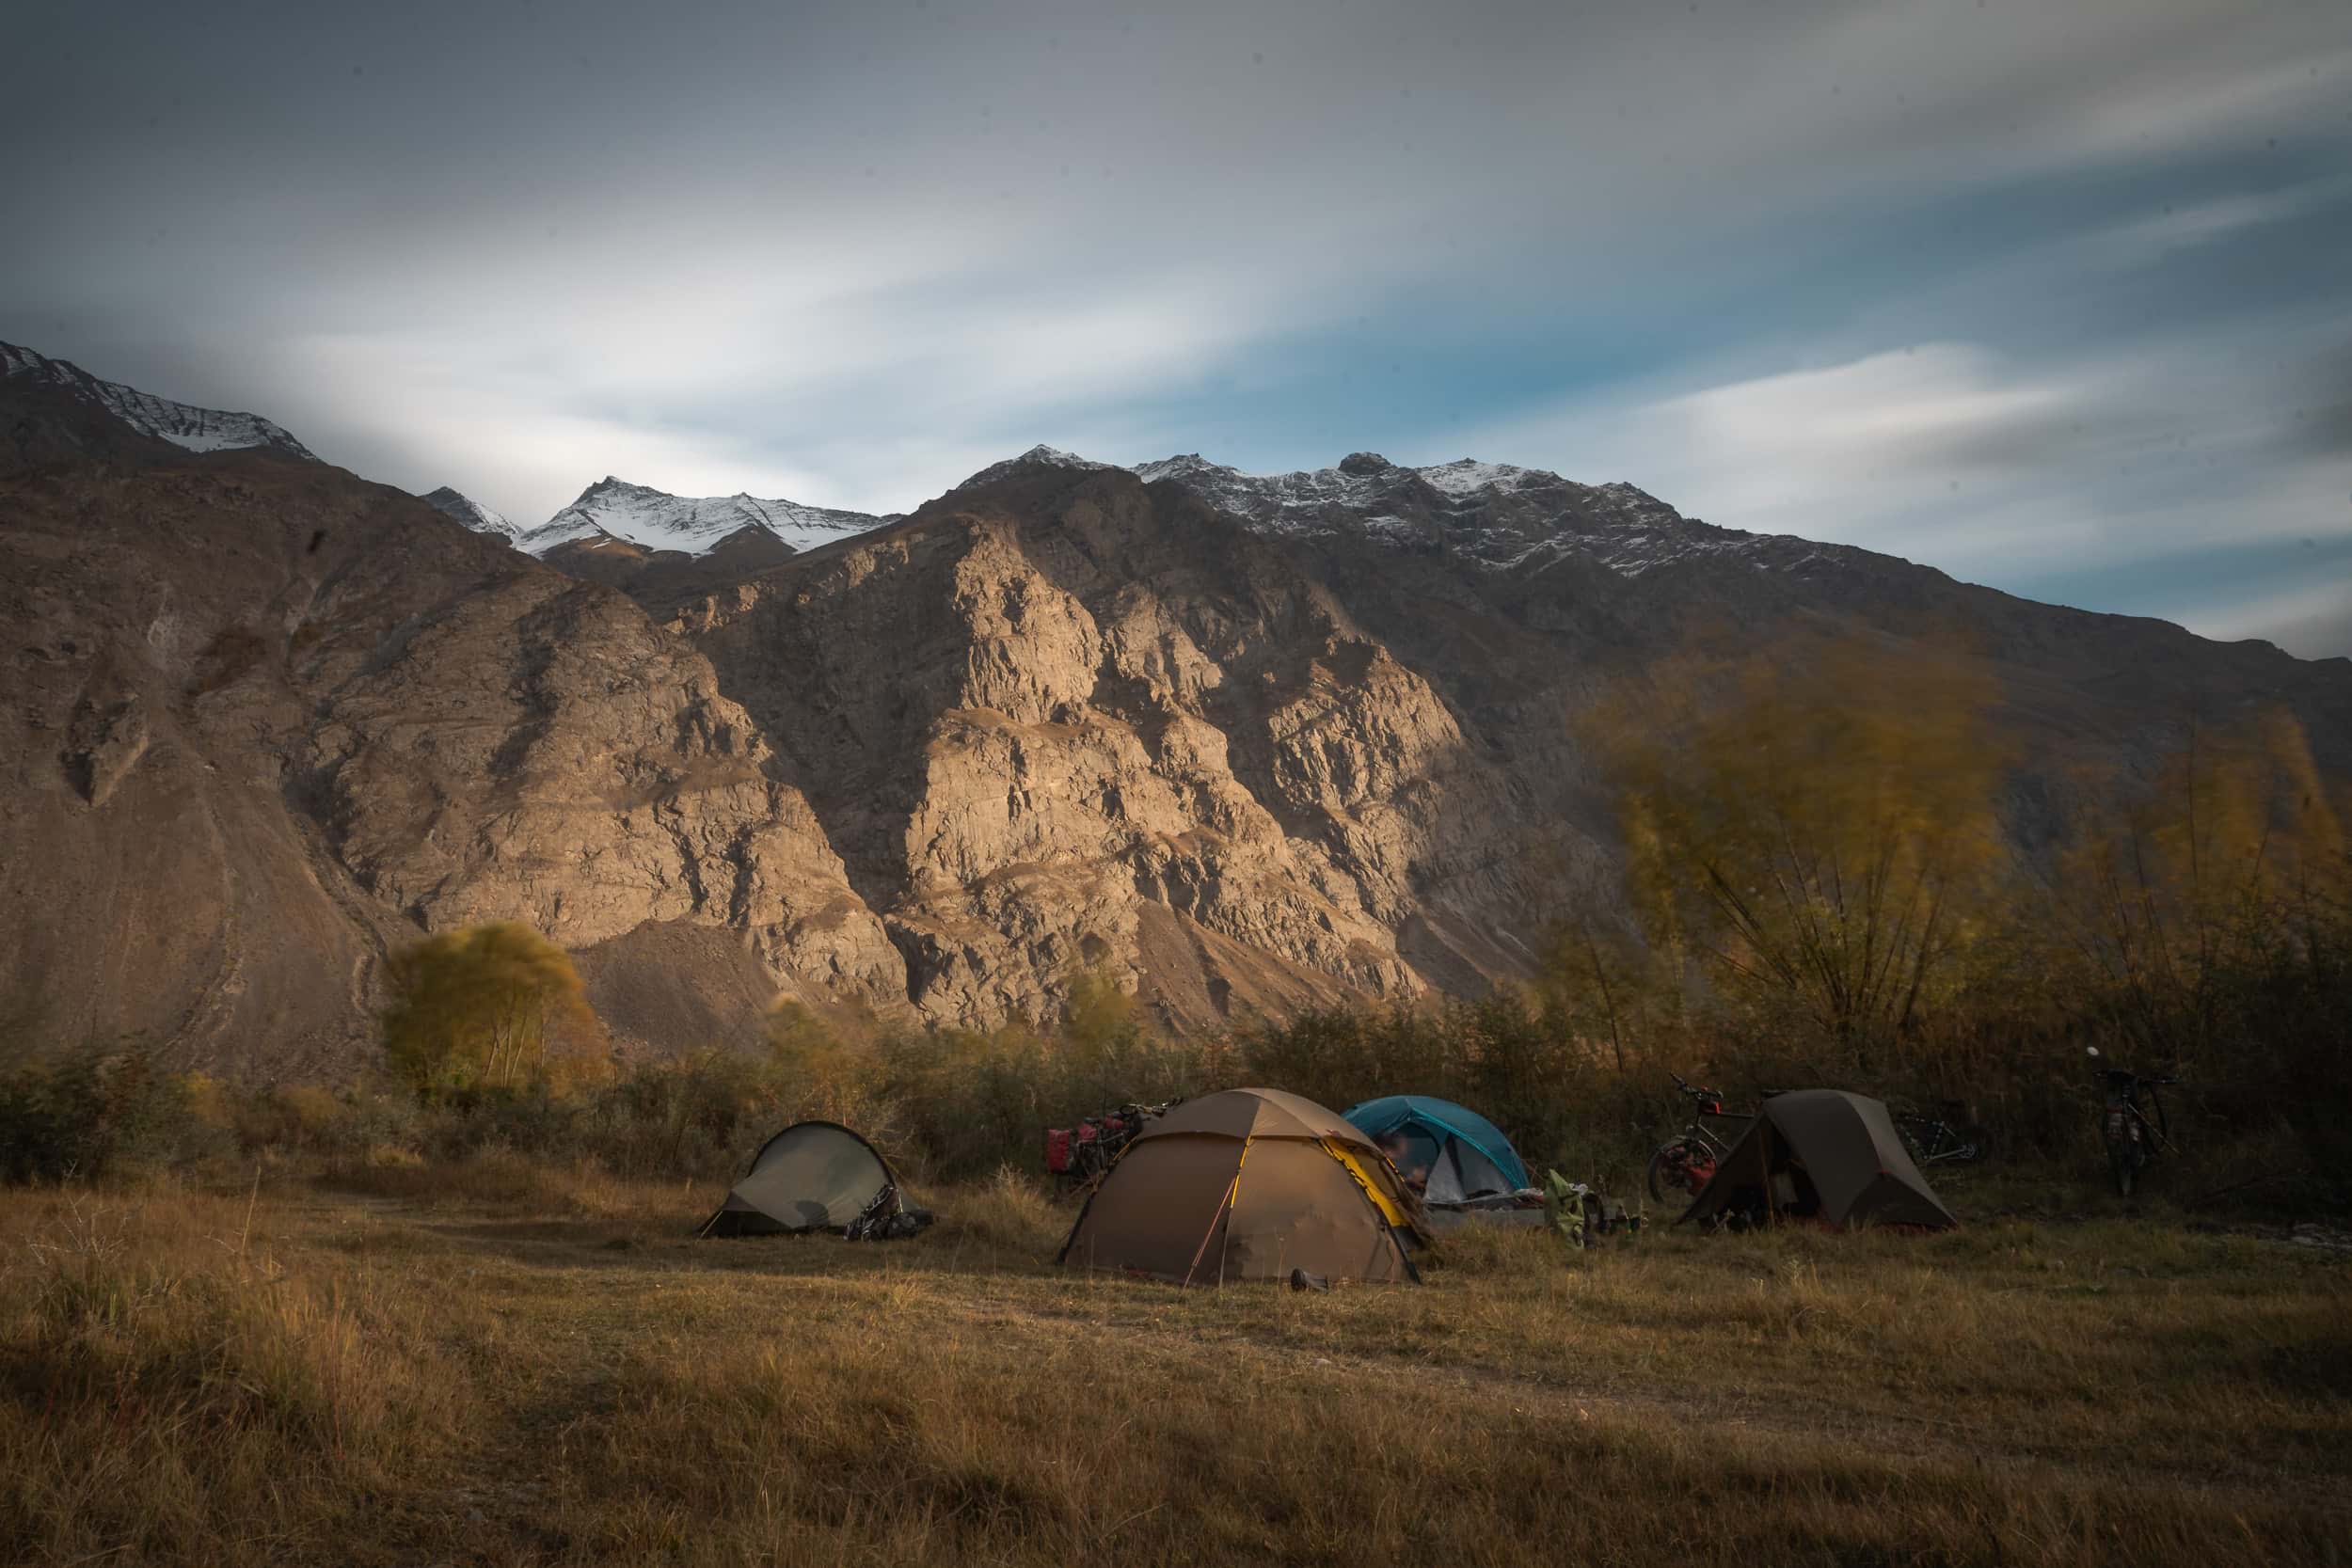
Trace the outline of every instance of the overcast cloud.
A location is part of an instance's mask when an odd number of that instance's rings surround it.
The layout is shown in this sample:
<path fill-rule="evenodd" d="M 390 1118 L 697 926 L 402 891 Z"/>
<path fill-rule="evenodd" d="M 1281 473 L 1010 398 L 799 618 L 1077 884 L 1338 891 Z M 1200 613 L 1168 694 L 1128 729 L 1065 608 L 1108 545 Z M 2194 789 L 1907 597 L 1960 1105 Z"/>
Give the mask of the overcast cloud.
<path fill-rule="evenodd" d="M 414 490 L 449 483 L 529 523 L 608 472 L 688 494 L 746 490 L 825 504 L 901 510 L 1038 439 L 1129 463 L 1190 450 L 1256 469 L 1323 466 L 1358 448 L 1417 463 L 1472 455 L 1635 483 L 1710 522 L 1869 545 L 2018 593 L 2176 619 L 2216 636 L 2267 636 L 2304 655 L 2352 654 L 2352 18 L 2343 0 L 1606 4 L 1025 6 L 877 0 L 844 5 L 172 6 L 16 0 L 0 39 L 0 334 L 164 395 L 268 413 L 333 462 Z"/>

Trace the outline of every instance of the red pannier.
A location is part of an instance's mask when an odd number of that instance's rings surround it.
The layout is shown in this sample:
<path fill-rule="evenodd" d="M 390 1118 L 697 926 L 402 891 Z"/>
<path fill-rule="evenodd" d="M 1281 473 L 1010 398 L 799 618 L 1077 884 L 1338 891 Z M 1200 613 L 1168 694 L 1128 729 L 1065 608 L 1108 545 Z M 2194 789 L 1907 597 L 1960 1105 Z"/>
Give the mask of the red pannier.
<path fill-rule="evenodd" d="M 1072 1168 L 1073 1134 L 1069 1129 L 1048 1129 L 1045 1133 L 1045 1165 L 1049 1174 L 1058 1175 L 1067 1173 Z"/>

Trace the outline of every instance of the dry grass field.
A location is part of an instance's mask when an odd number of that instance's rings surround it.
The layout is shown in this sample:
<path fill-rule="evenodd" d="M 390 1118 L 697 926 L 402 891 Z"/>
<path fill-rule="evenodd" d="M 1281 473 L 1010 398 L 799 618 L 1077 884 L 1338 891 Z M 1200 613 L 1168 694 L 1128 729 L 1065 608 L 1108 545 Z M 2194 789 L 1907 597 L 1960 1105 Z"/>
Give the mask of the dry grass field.
<path fill-rule="evenodd" d="M 2352 1263 L 2323 1249 L 2117 1212 L 2086 1193 L 2081 1215 L 2001 1219 L 1982 1193 L 1971 1226 L 1945 1237 L 1654 1234 L 1578 1259 L 1534 1234 L 1456 1244 L 1420 1289 L 1198 1291 L 1062 1275 L 1046 1265 L 1067 1215 L 1018 1182 L 926 1194 L 944 1220 L 918 1241 L 857 1246 L 828 1238 L 694 1242 L 715 1187 L 644 1187 L 494 1156 L 462 1166 L 366 1168 L 0 1197 L 0 1560 L 11 1563 L 2321 1563 L 2352 1556 Z"/>

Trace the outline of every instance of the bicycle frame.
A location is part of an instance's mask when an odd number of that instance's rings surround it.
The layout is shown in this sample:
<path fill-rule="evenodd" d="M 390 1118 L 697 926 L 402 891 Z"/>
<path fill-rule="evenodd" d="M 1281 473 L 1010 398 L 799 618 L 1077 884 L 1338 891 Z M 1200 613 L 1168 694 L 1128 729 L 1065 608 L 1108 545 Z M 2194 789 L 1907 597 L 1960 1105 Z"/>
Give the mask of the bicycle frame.
<path fill-rule="evenodd" d="M 2103 1118 L 2104 1134 L 2110 1144 L 2128 1137 L 2143 1143 L 2152 1154 L 2170 1152 L 2166 1117 L 2157 1084 L 2124 1069 L 2106 1069 L 2106 1096 Z M 2156 1114 L 2153 1121 L 2139 1104 L 2139 1095 L 2144 1088 Z"/>
<path fill-rule="evenodd" d="M 1652 1197 L 1663 1203 L 1666 1185 L 1695 1193 L 1729 1151 L 1732 1143 L 1707 1125 L 1711 1121 L 1744 1123 L 1754 1120 L 1754 1114 L 1724 1111 L 1720 1094 L 1690 1084 L 1672 1073 L 1678 1090 L 1695 1103 L 1691 1124 L 1668 1139 L 1652 1156 L 1648 1183 Z"/>
<path fill-rule="evenodd" d="M 1718 1134 L 1706 1125 L 1708 1118 L 1742 1124 L 1755 1120 L 1755 1113 L 1733 1113 L 1725 1111 L 1694 1113 L 1693 1121 L 1677 1135 L 1693 1138 L 1705 1147 L 1718 1160 L 1729 1151 L 1733 1141 Z"/>
<path fill-rule="evenodd" d="M 1922 1166 L 1971 1163 L 1982 1157 L 1981 1133 L 1975 1138 L 1940 1117 L 1911 1110 L 1891 1110 L 1899 1131 L 1910 1145 L 1915 1161 Z"/>

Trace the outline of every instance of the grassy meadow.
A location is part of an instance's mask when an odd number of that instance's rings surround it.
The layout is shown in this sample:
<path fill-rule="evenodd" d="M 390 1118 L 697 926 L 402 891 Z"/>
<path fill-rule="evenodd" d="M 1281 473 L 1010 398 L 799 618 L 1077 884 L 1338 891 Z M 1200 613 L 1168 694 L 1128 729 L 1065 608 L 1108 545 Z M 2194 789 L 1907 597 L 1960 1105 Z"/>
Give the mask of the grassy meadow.
<path fill-rule="evenodd" d="M 1535 1233 L 1454 1241 L 1416 1288 L 1194 1291 L 1059 1273 L 1048 1263 L 1070 1212 L 1014 1177 L 922 1192 L 942 1222 L 916 1241 L 854 1246 L 828 1237 L 700 1243 L 691 1233 L 722 1194 L 715 1181 L 639 1182 L 495 1152 L 454 1163 L 318 1165 L 0 1192 L 0 1560 L 11 1563 L 1124 1562 L 2324 1563 L 2352 1542 L 2352 1256 L 2060 1188 L 2040 1206 L 1991 1172 L 1945 1184 L 1971 1223 L 1947 1236 L 1651 1233 L 1579 1257 Z"/>

